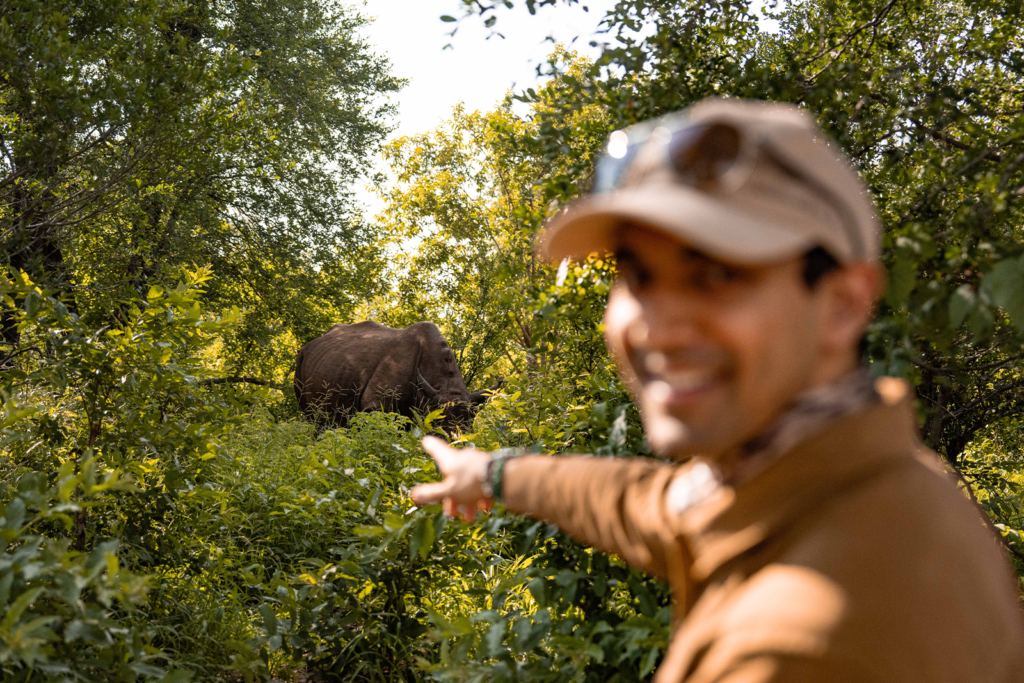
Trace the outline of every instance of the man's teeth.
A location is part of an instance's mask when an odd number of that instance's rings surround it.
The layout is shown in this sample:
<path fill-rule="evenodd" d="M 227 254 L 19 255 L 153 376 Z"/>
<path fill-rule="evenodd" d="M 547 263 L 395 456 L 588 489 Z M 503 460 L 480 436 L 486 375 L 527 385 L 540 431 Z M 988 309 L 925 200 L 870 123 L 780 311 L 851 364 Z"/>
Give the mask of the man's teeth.
<path fill-rule="evenodd" d="M 698 369 L 668 370 L 669 363 L 666 355 L 660 352 L 652 352 L 647 354 L 644 360 L 645 368 L 655 381 L 650 384 L 656 395 L 664 394 L 666 398 L 671 391 L 690 391 L 715 381 L 717 371 L 712 367 L 705 367 Z M 663 386 L 655 386 L 659 384 Z"/>
<path fill-rule="evenodd" d="M 662 375 L 662 379 L 667 382 L 674 388 L 678 390 L 685 390 L 694 388 L 708 383 L 712 381 L 714 374 L 712 371 L 704 370 L 681 371 L 666 373 Z"/>
<path fill-rule="evenodd" d="M 655 394 L 666 394 L 671 391 L 689 391 L 709 384 L 714 380 L 715 372 L 708 370 L 688 370 L 663 373 L 656 382 L 652 383 L 652 389 L 655 389 L 656 385 L 664 385 L 656 388 Z"/>

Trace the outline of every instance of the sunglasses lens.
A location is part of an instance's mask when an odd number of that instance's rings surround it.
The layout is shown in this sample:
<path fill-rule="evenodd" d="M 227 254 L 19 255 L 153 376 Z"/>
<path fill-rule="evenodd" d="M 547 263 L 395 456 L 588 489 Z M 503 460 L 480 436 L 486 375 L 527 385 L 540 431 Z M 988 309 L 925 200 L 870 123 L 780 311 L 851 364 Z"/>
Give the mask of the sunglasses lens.
<path fill-rule="evenodd" d="M 669 155 L 675 169 L 686 182 L 700 189 L 708 188 L 721 182 L 722 178 L 736 165 L 741 153 L 742 141 L 740 132 L 732 126 L 721 124 L 713 124 L 708 126 L 700 126 L 678 132 L 669 143 Z"/>
<path fill-rule="evenodd" d="M 741 155 L 743 140 L 739 130 L 728 124 L 694 124 L 670 132 L 666 127 L 655 128 L 653 132 L 631 141 L 626 131 L 616 131 L 609 136 L 606 153 L 597 164 L 593 192 L 597 194 L 609 192 L 618 188 L 636 157 L 638 151 L 647 144 L 665 145 L 671 164 L 684 182 L 700 189 L 707 189 L 719 183 L 736 165 Z"/>
<path fill-rule="evenodd" d="M 628 154 L 629 142 L 628 134 L 624 130 L 619 130 L 612 133 L 609 137 L 607 148 L 608 155 L 619 160 Z"/>
<path fill-rule="evenodd" d="M 597 194 L 608 192 L 617 188 L 625 173 L 631 164 L 638 150 L 645 143 L 646 139 L 631 144 L 625 131 L 620 131 L 613 132 L 609 137 L 606 154 L 601 157 L 595 170 L 595 178 L 593 192 Z"/>

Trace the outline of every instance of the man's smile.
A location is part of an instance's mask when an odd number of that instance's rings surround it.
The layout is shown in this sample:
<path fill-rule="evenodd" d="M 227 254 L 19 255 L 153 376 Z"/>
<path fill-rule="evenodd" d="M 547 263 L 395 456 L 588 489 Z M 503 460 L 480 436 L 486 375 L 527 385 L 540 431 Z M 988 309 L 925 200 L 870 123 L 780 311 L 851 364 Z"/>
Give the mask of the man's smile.
<path fill-rule="evenodd" d="M 659 376 L 650 377 L 645 383 L 645 388 L 651 400 L 665 405 L 670 408 L 688 405 L 698 400 L 713 389 L 720 383 L 720 373 L 712 369 L 695 369 L 691 370 L 680 370 L 664 373 Z"/>
<path fill-rule="evenodd" d="M 722 386 L 726 378 L 725 364 L 721 362 L 696 366 L 674 364 L 664 352 L 650 352 L 645 354 L 640 378 L 643 385 L 646 399 L 670 409 L 690 407 L 707 396 L 711 391 Z M 721 355 L 708 351 L 701 351 L 700 355 L 706 357 Z"/>

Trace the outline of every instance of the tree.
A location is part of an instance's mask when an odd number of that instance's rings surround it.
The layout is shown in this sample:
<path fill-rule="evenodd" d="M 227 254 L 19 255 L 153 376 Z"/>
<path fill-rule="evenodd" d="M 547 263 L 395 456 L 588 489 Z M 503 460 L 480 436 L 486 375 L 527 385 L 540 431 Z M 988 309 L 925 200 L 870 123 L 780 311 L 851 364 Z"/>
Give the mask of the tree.
<path fill-rule="evenodd" d="M 538 153 L 536 124 L 513 113 L 509 97 L 494 111 L 484 114 L 456 107 L 450 121 L 432 133 L 399 138 L 384 149 L 397 182 L 377 188 L 387 205 L 378 219 L 392 239 L 393 262 L 388 277 L 393 289 L 381 294 L 367 314 L 382 317 L 391 324 L 403 326 L 424 318 L 440 322 L 469 383 L 482 376 L 551 372 L 556 356 L 576 373 L 593 370 L 606 357 L 595 339 L 595 319 L 587 320 L 587 344 L 573 348 L 572 338 L 566 335 L 573 319 L 538 315 L 537 304 L 555 273 L 534 254 L 534 238 L 547 213 L 551 197 L 548 179 L 576 154 L 589 155 L 609 129 L 601 108 L 581 106 L 568 122 L 578 133 L 571 145 L 571 152 L 550 160 Z M 590 65 L 572 54 L 558 49 L 551 59 L 564 63 L 569 77 L 581 75 Z M 557 99 L 564 85 L 558 78 L 540 90 L 537 96 Z"/>
<path fill-rule="evenodd" d="M 556 157 L 574 131 L 558 125 L 584 96 L 604 106 L 616 127 L 679 109 L 707 96 L 736 96 L 787 101 L 806 106 L 849 154 L 870 185 L 884 222 L 884 258 L 891 277 L 888 292 L 870 336 L 870 357 L 877 371 L 907 377 L 917 387 L 926 440 L 955 466 L 977 431 L 1006 417 L 1020 416 L 1024 390 L 1021 360 L 1024 347 L 1024 270 L 1020 257 L 1024 147 L 1024 50 L 1016 28 L 1021 6 L 986 1 L 864 0 L 780 3 L 757 14 L 742 0 L 695 2 L 620 2 L 604 16 L 603 27 L 614 39 L 571 98 L 541 114 L 538 123 L 548 159 Z M 495 14 L 502 3 L 465 2 L 468 13 Z M 581 155 L 573 174 L 586 177 L 590 158 Z M 777 21 L 778 31 L 766 31 L 762 19 Z M 531 12 L 556 0 L 526 3 Z"/>
<path fill-rule="evenodd" d="M 373 231 L 352 212 L 348 184 L 366 171 L 366 158 L 388 131 L 387 119 L 394 111 L 384 98 L 402 85 L 356 35 L 367 20 L 352 10 L 321 0 L 264 0 L 101 2 L 94 0 L 5 0 L 0 6 L 0 153 L 0 236 L 6 263 L 50 287 L 83 315 L 119 316 L 121 297 L 145 294 L 152 284 L 172 285 L 181 266 L 211 264 L 218 275 L 211 300 L 243 305 L 249 310 L 244 326 L 226 341 L 227 365 L 271 372 L 286 354 L 271 342 L 284 333 L 301 340 L 320 333 L 332 319 L 361 300 L 379 263 Z M 10 321 L 4 323 L 5 340 L 17 342 Z"/>

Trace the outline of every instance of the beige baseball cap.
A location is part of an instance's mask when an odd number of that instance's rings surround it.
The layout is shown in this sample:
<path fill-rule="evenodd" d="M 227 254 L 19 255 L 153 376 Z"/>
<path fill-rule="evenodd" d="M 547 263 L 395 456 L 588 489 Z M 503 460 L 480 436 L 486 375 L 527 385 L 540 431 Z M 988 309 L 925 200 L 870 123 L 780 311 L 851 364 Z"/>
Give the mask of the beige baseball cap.
<path fill-rule="evenodd" d="M 824 134 L 807 112 L 791 104 L 719 98 L 704 100 L 688 109 L 611 134 L 606 152 L 596 168 L 594 193 L 573 203 L 550 220 L 537 245 L 541 255 L 553 261 L 614 252 L 622 222 L 637 222 L 655 227 L 716 258 L 742 264 L 772 263 L 821 246 L 841 263 L 880 258 L 880 224 L 868 190 L 836 143 Z"/>

